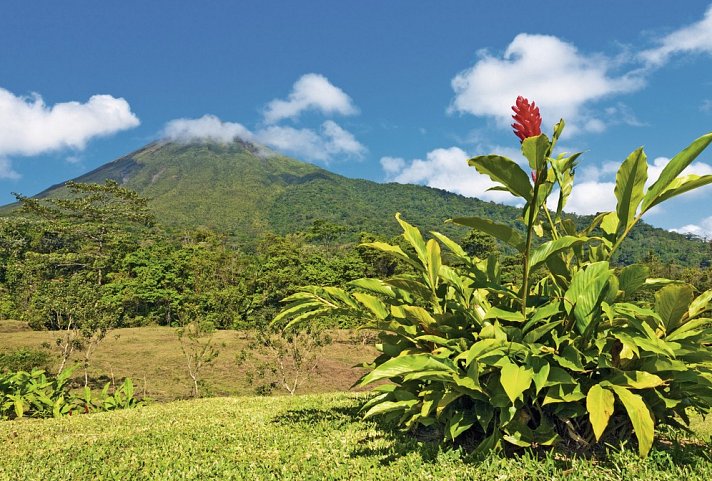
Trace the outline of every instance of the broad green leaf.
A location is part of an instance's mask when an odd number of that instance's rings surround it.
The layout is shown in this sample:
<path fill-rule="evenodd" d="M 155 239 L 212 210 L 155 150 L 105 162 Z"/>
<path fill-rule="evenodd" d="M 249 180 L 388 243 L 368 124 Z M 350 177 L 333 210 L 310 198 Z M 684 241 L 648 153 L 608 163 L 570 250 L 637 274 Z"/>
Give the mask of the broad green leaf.
<path fill-rule="evenodd" d="M 447 427 L 447 431 L 451 440 L 454 440 L 463 433 L 472 427 L 476 421 L 474 414 L 470 412 L 464 412 L 459 410 L 454 412 L 450 418 Z"/>
<path fill-rule="evenodd" d="M 419 371 L 434 371 L 453 370 L 450 366 L 436 359 L 429 355 L 419 354 L 411 354 L 397 357 L 389 360 L 378 366 L 372 371 L 363 377 L 358 383 L 358 385 L 365 385 L 383 379 L 403 376 L 403 375 Z"/>
<path fill-rule="evenodd" d="M 691 174 L 686 176 L 677 178 L 672 181 L 668 187 L 649 207 L 650 208 L 671 198 L 695 189 L 712 183 L 712 175 L 706 175 L 700 176 L 695 174 Z"/>
<path fill-rule="evenodd" d="M 419 402 L 418 400 L 405 400 L 403 401 L 384 401 L 379 403 L 372 407 L 365 413 L 364 418 L 368 418 L 377 415 L 395 411 L 402 411 L 409 410 Z"/>
<path fill-rule="evenodd" d="M 599 441 L 608 424 L 610 418 L 614 411 L 615 398 L 612 392 L 596 384 L 590 388 L 586 398 L 586 406 L 589 413 L 589 419 L 594 431 L 596 441 Z"/>
<path fill-rule="evenodd" d="M 381 294 L 390 297 L 395 297 L 395 293 L 392 287 L 387 284 L 383 281 L 379 279 L 367 278 L 363 278 L 361 279 L 357 279 L 348 283 L 349 286 L 351 286 L 370 291 L 374 293 Z"/>
<path fill-rule="evenodd" d="M 709 308 L 712 301 L 712 289 L 711 289 L 704 292 L 692 301 L 689 307 L 688 312 L 688 318 L 692 319 L 696 317 L 705 311 Z"/>
<path fill-rule="evenodd" d="M 507 321 L 518 322 L 524 322 L 525 319 L 523 314 L 519 311 L 510 311 L 502 309 L 496 307 L 492 307 L 486 310 L 485 319 L 498 319 Z"/>
<path fill-rule="evenodd" d="M 514 403 L 517 398 L 522 395 L 525 390 L 529 388 L 533 380 L 533 371 L 524 367 L 512 363 L 508 363 L 502 368 L 501 373 L 500 382 L 511 402 Z"/>
<path fill-rule="evenodd" d="M 647 177 L 647 167 L 646 156 L 642 147 L 631 153 L 621 165 L 617 173 L 616 178 L 615 194 L 617 201 L 616 211 L 619 222 L 616 231 L 616 237 L 620 238 L 634 221 L 638 207 L 644 195 L 644 188 Z"/>
<path fill-rule="evenodd" d="M 582 335 L 593 319 L 595 311 L 607 290 L 608 285 L 611 272 L 608 262 L 603 261 L 589 264 L 586 269 L 577 271 L 572 278 L 571 284 L 565 294 L 565 310 L 570 313 L 573 309 L 577 329 Z"/>
<path fill-rule="evenodd" d="M 436 238 L 452 252 L 456 255 L 461 258 L 469 258 L 469 257 L 462 247 L 457 243 L 448 237 L 440 233 L 435 231 L 429 232 Z"/>
<path fill-rule="evenodd" d="M 369 243 L 363 243 L 359 245 L 365 247 L 373 248 L 392 255 L 400 259 L 414 267 L 419 270 L 422 270 L 422 265 L 412 259 L 398 246 L 396 246 L 382 242 L 373 242 Z"/>
<path fill-rule="evenodd" d="M 430 285 L 433 290 L 437 289 L 439 277 L 439 273 L 442 263 L 440 245 L 433 238 L 427 241 L 426 250 L 426 264 L 428 278 Z"/>
<path fill-rule="evenodd" d="M 415 250 L 421 262 L 425 265 L 427 256 L 426 251 L 426 245 L 421 233 L 420 233 L 419 229 L 413 226 L 401 218 L 400 213 L 397 213 L 395 217 L 403 229 L 403 236 Z"/>
<path fill-rule="evenodd" d="M 405 313 L 405 317 L 408 319 L 413 320 L 420 325 L 425 328 L 437 324 L 437 322 L 427 310 L 418 306 L 403 305 L 398 307 Z"/>
<path fill-rule="evenodd" d="M 641 457 L 646 457 L 652 446 L 654 435 L 654 420 L 648 407 L 641 396 L 634 394 L 626 388 L 613 385 L 611 387 L 614 391 L 623 405 L 633 426 L 634 430 L 639 446 L 639 453 Z"/>
<path fill-rule="evenodd" d="M 535 385 L 536 389 L 536 394 L 538 394 L 545 385 L 548 379 L 551 367 L 549 363 L 544 360 L 541 366 L 535 373 L 533 376 L 533 381 Z"/>
<path fill-rule="evenodd" d="M 286 318 L 292 316 L 302 313 L 306 311 L 311 311 L 317 309 L 322 308 L 326 305 L 322 302 L 304 302 L 287 308 L 279 312 L 272 321 L 271 324 L 275 325 L 279 323 Z"/>
<path fill-rule="evenodd" d="M 450 219 L 454 223 L 471 227 L 493 236 L 522 252 L 523 252 L 525 242 L 521 235 L 513 228 L 507 225 L 498 223 L 485 218 L 475 217 L 461 217 Z"/>
<path fill-rule="evenodd" d="M 529 177 L 520 166 L 510 159 L 501 156 L 493 155 L 476 157 L 468 160 L 468 164 L 474 167 L 480 173 L 489 176 L 494 182 L 502 184 L 513 195 L 524 198 L 527 202 L 531 200 L 533 192 Z"/>
<path fill-rule="evenodd" d="M 644 197 L 641 206 L 641 212 L 646 212 L 651 207 L 657 203 L 659 198 L 668 188 L 673 181 L 712 141 L 712 132 L 698 138 L 683 150 L 672 158 L 664 168 L 656 182 L 649 188 Z"/>
<path fill-rule="evenodd" d="M 380 320 L 384 320 L 390 315 L 390 311 L 382 301 L 376 297 L 366 293 L 360 292 L 355 292 L 351 295 L 372 313 Z"/>
<path fill-rule="evenodd" d="M 473 344 L 466 352 L 459 356 L 464 356 L 467 367 L 475 360 L 480 358 L 486 354 L 501 348 L 506 345 L 506 342 L 499 339 L 481 339 Z"/>
<path fill-rule="evenodd" d="M 633 389 L 647 389 L 657 387 L 663 385 L 664 381 L 657 375 L 643 371 L 617 371 L 613 376 L 609 378 L 610 383 L 620 386 L 627 387 Z"/>
<path fill-rule="evenodd" d="M 687 284 L 672 284 L 664 287 L 655 293 L 655 312 L 659 315 L 663 322 L 666 332 L 671 332 L 680 325 L 682 316 L 688 314 L 688 309 L 694 297 L 693 288 Z"/>
<path fill-rule="evenodd" d="M 618 276 L 619 282 L 619 289 L 625 292 L 625 298 L 629 298 L 643 286 L 644 286 L 650 270 L 648 266 L 640 264 L 634 264 L 624 267 Z"/>
<path fill-rule="evenodd" d="M 575 245 L 581 244 L 589 240 L 587 237 L 564 236 L 557 239 L 546 242 L 533 249 L 530 258 L 530 270 L 534 269 L 547 260 L 551 256 L 557 254 L 570 248 Z"/>
<path fill-rule="evenodd" d="M 527 159 L 532 170 L 538 172 L 542 170 L 546 163 L 546 159 L 550 149 L 550 142 L 545 134 L 539 134 L 541 135 L 525 138 L 521 145 L 521 150 L 523 155 Z"/>
<path fill-rule="evenodd" d="M 600 224 L 601 229 L 607 234 L 614 237 L 619 223 L 618 217 L 616 212 L 609 212 L 602 216 Z"/>

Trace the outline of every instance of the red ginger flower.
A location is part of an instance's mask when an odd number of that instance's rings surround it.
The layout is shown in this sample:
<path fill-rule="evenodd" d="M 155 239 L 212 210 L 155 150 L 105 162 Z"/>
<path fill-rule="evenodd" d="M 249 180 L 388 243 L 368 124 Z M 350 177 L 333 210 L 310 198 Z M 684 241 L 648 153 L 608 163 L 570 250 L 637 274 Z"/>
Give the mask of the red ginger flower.
<path fill-rule="evenodd" d="M 529 103 L 528 99 L 518 95 L 516 102 L 512 109 L 516 114 L 512 116 L 515 121 L 512 125 L 515 134 L 523 142 L 525 138 L 536 136 L 541 134 L 541 125 L 542 119 L 539 111 L 534 102 Z"/>

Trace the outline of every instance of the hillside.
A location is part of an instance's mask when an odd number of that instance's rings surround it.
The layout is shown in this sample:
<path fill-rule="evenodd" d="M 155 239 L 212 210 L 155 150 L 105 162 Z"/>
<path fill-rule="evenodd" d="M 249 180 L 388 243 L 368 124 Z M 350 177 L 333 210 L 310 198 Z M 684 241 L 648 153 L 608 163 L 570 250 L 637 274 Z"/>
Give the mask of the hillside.
<path fill-rule="evenodd" d="M 380 232 L 394 235 L 400 232 L 393 218 L 394 212 L 401 212 L 405 219 L 425 230 L 438 230 L 460 239 L 466 233 L 466 229 L 442 222 L 453 216 L 474 215 L 487 217 L 514 225 L 519 209 L 422 186 L 390 183 L 386 184 L 340 176 L 311 164 L 286 157 L 259 145 L 237 140 L 229 144 L 156 142 L 74 179 L 79 182 L 102 182 L 106 179 L 113 179 L 147 197 L 159 223 L 170 228 L 181 229 L 204 226 L 227 234 L 238 242 L 250 244 L 266 232 L 282 234 L 307 230 L 315 220 L 325 220 L 344 226 L 347 240 L 356 240 L 360 231 Z M 641 224 L 620 251 L 619 258 L 626 263 L 634 262 L 653 252 L 664 262 L 693 266 L 710 265 L 710 251 L 706 244 L 698 240 Z M 38 197 L 63 195 L 63 183 L 41 192 Z M 7 205 L 0 213 L 5 215 L 13 209 Z M 578 218 L 582 225 L 586 219 Z"/>

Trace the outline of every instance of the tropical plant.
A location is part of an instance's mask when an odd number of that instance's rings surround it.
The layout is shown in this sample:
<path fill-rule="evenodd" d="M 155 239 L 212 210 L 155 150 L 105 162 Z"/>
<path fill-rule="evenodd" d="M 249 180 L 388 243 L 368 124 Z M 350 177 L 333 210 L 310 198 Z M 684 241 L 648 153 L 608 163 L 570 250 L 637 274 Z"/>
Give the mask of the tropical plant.
<path fill-rule="evenodd" d="M 11 419 L 27 417 L 42 418 L 62 416 L 75 413 L 85 413 L 138 407 L 146 403 L 134 397 L 133 382 L 128 377 L 113 393 L 109 393 L 109 382 L 98 395 L 93 395 L 89 387 L 85 386 L 81 394 L 77 395 L 70 391 L 70 383 L 75 366 L 62 371 L 56 376 L 48 375 L 42 370 L 35 369 L 30 372 L 23 371 L 0 373 L 0 419 Z"/>
<path fill-rule="evenodd" d="M 639 147 L 623 161 L 616 175 L 616 210 L 599 214 L 581 231 L 562 214 L 574 183 L 574 170 L 581 154 L 553 154 L 564 127 L 563 120 L 556 124 L 551 139 L 540 132 L 541 118 L 535 105 L 520 97 L 515 108 L 515 131 L 532 172 L 530 176 L 513 160 L 497 155 L 474 157 L 468 163 L 497 184 L 493 189 L 507 191 L 525 202 L 521 218 L 524 235 L 510 226 L 482 217 L 455 218 L 451 221 L 489 234 L 517 251 L 522 260 L 520 285 L 503 281 L 500 261 L 494 254 L 484 259 L 469 256 L 461 246 L 436 231 L 427 242 L 419 230 L 396 215 L 412 253 L 385 242 L 372 242 L 367 245 L 412 266 L 414 274 L 396 275 L 385 280 L 362 279 L 351 282 L 349 288 L 309 287 L 285 299 L 288 305 L 274 320 L 275 324 L 288 320 L 287 328 L 321 316 L 341 314 L 361 318 L 364 327 L 380 330 L 379 356 L 359 384 L 390 380 L 374 389 L 378 394 L 364 405 L 365 416 L 386 415 L 406 427 L 437 426 L 448 441 L 466 434 L 479 452 L 503 447 L 550 446 L 563 439 L 582 450 L 604 440 L 623 441 L 634 432 L 641 457 L 649 454 L 657 425 L 686 426 L 690 410 L 707 413 L 712 405 L 712 290 L 699 293 L 684 282 L 650 277 L 647 267 L 635 263 L 616 272 L 610 258 L 645 213 L 666 200 L 712 182 L 712 176 L 680 175 L 712 141 L 712 132 L 700 137 L 671 159 L 655 182 L 646 189 L 647 165 L 644 150 Z M 642 291 L 653 291 L 652 302 L 638 301 Z M 441 250 L 444 246 L 453 262 L 445 263 Z"/>

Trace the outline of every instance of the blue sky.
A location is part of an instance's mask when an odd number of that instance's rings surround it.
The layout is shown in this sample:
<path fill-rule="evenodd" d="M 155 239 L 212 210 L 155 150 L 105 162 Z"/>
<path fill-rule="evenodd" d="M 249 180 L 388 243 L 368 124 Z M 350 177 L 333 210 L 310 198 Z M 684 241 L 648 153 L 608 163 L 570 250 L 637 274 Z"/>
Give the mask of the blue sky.
<path fill-rule="evenodd" d="M 508 126 L 509 107 L 518 95 L 528 96 L 541 107 L 546 131 L 563 115 L 569 127 L 561 145 L 568 151 L 586 151 L 577 171 L 578 182 L 568 208 L 584 214 L 613 208 L 613 184 L 616 165 L 641 144 L 647 149 L 651 177 L 658 174 L 669 158 L 697 137 L 712 130 L 712 6 L 708 1 L 662 2 L 600 2 L 369 1 L 150 1 L 95 2 L 69 1 L 6 1 L 0 9 L 0 203 L 13 201 L 11 191 L 34 194 L 55 183 L 72 178 L 162 137 L 230 139 L 236 135 L 263 143 L 288 154 L 350 177 L 424 184 L 490 200 L 514 203 L 501 192 L 485 192 L 491 184 L 464 163 L 469 156 L 495 152 L 517 158 L 518 142 Z M 712 237 L 712 186 L 663 205 L 645 218 L 654 225 Z M 712 174 L 712 150 L 692 165 L 691 173 Z"/>

